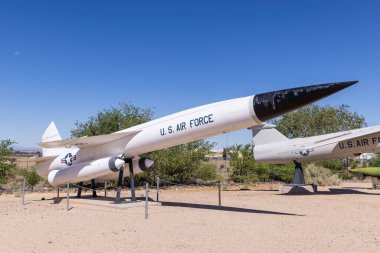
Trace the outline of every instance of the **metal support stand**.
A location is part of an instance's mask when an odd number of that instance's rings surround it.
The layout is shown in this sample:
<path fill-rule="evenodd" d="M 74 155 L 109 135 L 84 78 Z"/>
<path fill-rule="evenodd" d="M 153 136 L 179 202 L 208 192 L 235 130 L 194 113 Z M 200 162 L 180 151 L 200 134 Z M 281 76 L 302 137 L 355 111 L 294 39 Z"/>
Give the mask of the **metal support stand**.
<path fill-rule="evenodd" d="M 92 198 L 97 198 L 96 187 L 95 183 L 95 179 L 92 179 L 91 182 L 92 193 L 93 191 L 92 195 Z"/>
<path fill-rule="evenodd" d="M 83 185 L 83 182 L 80 182 L 78 187 L 77 198 L 81 198 L 82 189 Z"/>
<path fill-rule="evenodd" d="M 105 193 L 104 197 L 107 197 L 107 181 L 105 181 L 105 186 L 104 190 L 105 188 L 104 195 Z"/>
<path fill-rule="evenodd" d="M 129 166 L 130 177 L 131 191 L 131 200 L 132 202 L 136 202 L 135 185 L 134 173 L 133 166 L 133 161 L 130 157 L 128 160 Z"/>
<path fill-rule="evenodd" d="M 305 180 L 303 171 L 302 164 L 296 161 L 294 161 L 295 167 L 295 171 L 292 184 L 295 185 L 305 185 Z"/>
<path fill-rule="evenodd" d="M 315 185 L 306 185 L 303 171 L 302 164 L 297 161 L 294 161 L 295 167 L 295 171 L 292 183 L 283 185 L 280 189 L 280 193 L 285 194 L 299 194 L 312 193 L 316 193 L 317 191 L 317 186 Z"/>
<path fill-rule="evenodd" d="M 123 178 L 124 167 L 122 167 L 119 172 L 118 183 L 117 191 L 116 193 L 115 202 L 116 204 L 120 204 L 121 202 L 121 198 L 120 198 L 122 186 Z"/>
<path fill-rule="evenodd" d="M 57 187 L 57 198 L 59 198 L 60 194 L 60 187 Z"/>

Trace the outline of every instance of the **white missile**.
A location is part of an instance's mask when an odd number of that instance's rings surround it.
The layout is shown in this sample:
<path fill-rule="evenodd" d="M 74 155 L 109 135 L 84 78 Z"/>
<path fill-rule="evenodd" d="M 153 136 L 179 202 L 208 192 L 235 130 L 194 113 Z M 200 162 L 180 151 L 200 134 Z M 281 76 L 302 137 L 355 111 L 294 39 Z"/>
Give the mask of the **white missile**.
<path fill-rule="evenodd" d="M 116 175 L 125 164 L 125 162 L 122 158 L 118 157 L 110 157 L 96 160 L 89 163 L 87 162 L 81 163 L 74 166 L 68 167 L 64 169 L 58 170 L 53 170 L 49 172 L 48 177 L 48 181 L 52 186 L 56 186 L 67 183 L 67 181 L 72 183 L 76 183 L 90 180 L 96 178 L 102 178 L 102 180 L 114 179 L 114 172 Z M 137 173 L 138 172 L 147 171 L 154 165 L 154 161 L 148 158 L 141 158 L 133 161 L 133 165 Z"/>
<path fill-rule="evenodd" d="M 109 157 L 96 160 L 89 162 L 85 162 L 74 165 L 76 166 L 71 166 L 64 169 L 58 170 L 52 170 L 48 175 L 48 181 L 52 186 L 56 186 L 64 184 L 68 182 L 75 183 L 89 180 L 107 175 L 113 172 L 117 172 L 125 165 L 125 161 L 117 157 Z"/>
<path fill-rule="evenodd" d="M 363 153 L 380 153 L 380 126 L 371 127 L 341 132 L 311 137 L 305 138 L 288 139 L 272 126 L 265 125 L 253 128 L 253 139 L 255 160 L 260 163 L 279 164 L 289 164 L 295 162 L 300 163 L 331 159 L 338 159 L 361 155 Z"/>
<path fill-rule="evenodd" d="M 54 123 L 50 124 L 43 136 L 42 141 L 39 145 L 43 148 L 43 157 L 34 159 L 37 163 L 37 173 L 42 176 L 50 175 L 51 171 L 58 171 L 65 170 L 72 166 L 76 168 L 71 172 L 54 172 L 54 178 L 51 182 L 56 185 L 69 180 L 78 182 L 89 178 L 94 179 L 117 178 L 118 173 L 110 170 L 105 165 L 106 169 L 96 172 L 85 166 L 75 167 L 79 164 L 87 164 L 105 157 L 114 157 L 133 158 L 133 164 L 140 161 L 138 155 L 194 141 L 237 130 L 260 125 L 265 121 L 287 113 L 314 102 L 348 87 L 356 83 L 357 81 L 332 83 L 302 87 L 265 93 L 252 96 L 218 102 L 194 108 L 164 117 L 111 134 L 62 140 Z M 141 166 L 136 166 L 141 169 L 137 173 L 142 170 Z M 147 169 L 152 166 L 148 164 Z"/>

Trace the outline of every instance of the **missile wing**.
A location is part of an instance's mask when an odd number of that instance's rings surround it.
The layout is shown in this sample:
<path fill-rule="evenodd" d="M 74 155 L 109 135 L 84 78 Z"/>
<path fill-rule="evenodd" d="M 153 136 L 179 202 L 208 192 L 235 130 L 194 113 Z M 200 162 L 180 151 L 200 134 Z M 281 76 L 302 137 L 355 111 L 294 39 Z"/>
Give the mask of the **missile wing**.
<path fill-rule="evenodd" d="M 351 140 L 356 139 L 361 137 L 363 138 L 376 134 L 380 135 L 380 126 L 374 126 L 376 127 L 372 127 L 343 132 L 338 133 L 336 136 L 328 137 L 325 138 L 321 137 L 321 139 L 315 142 L 315 144 L 308 147 L 310 149 L 312 149 L 324 146 L 333 144 L 337 144 L 337 143 Z"/>
<path fill-rule="evenodd" d="M 39 146 L 45 148 L 54 148 L 69 147 L 86 148 L 100 145 L 115 141 L 129 136 L 133 136 L 141 131 L 126 131 L 128 132 L 123 132 L 104 135 L 92 136 L 88 137 L 88 136 L 77 138 L 60 140 L 45 142 L 38 143 Z"/>
<path fill-rule="evenodd" d="M 21 158 L 17 158 L 15 159 L 19 162 L 33 162 L 40 163 L 56 159 L 59 156 L 47 156 L 43 157 L 35 157 Z"/>

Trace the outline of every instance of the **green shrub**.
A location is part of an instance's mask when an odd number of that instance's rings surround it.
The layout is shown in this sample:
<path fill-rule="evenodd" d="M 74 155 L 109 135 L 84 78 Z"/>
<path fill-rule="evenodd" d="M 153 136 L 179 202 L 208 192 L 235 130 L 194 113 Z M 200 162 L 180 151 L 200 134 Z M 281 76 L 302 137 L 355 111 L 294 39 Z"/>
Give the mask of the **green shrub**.
<path fill-rule="evenodd" d="M 270 179 L 274 181 L 279 181 L 283 182 L 288 183 L 292 182 L 294 174 L 294 166 L 292 165 L 272 165 L 270 169 Z"/>
<path fill-rule="evenodd" d="M 326 168 L 332 171 L 337 172 L 342 171 L 344 169 L 344 165 L 342 161 L 340 160 L 322 160 L 324 161 L 319 161 L 314 164 L 318 167 L 321 167 Z"/>
<path fill-rule="evenodd" d="M 206 163 L 202 163 L 194 173 L 194 177 L 198 179 L 203 181 L 207 181 L 216 180 L 218 177 L 217 169 L 215 165 L 214 164 Z"/>
<path fill-rule="evenodd" d="M 257 176 L 259 181 L 264 182 L 268 182 L 270 179 L 270 169 L 269 165 L 263 164 L 256 164 L 255 169 L 255 173 Z"/>
<path fill-rule="evenodd" d="M 25 178 L 27 183 L 32 186 L 34 186 L 38 184 L 39 182 L 43 180 L 42 177 L 41 177 L 37 174 L 35 170 L 27 170 L 23 169 L 25 170 L 20 170 L 20 175 L 21 175 Z"/>
<path fill-rule="evenodd" d="M 204 163 L 209 161 L 207 155 L 209 155 L 214 144 L 207 141 L 203 140 L 180 145 L 147 154 L 147 156 L 151 157 L 155 162 L 154 168 L 152 173 L 154 173 L 162 179 L 170 182 L 184 184 L 191 184 L 197 181 L 197 175 L 199 175 L 206 178 L 211 176 L 212 172 L 206 172 L 208 167 L 202 167 Z"/>
<path fill-rule="evenodd" d="M 377 156 L 369 161 L 369 167 L 380 167 L 380 157 L 378 154 Z"/>
<path fill-rule="evenodd" d="M 17 166 L 15 162 L 15 159 L 9 157 L 9 156 L 13 151 L 12 147 L 10 146 L 16 142 L 9 140 L 0 140 L 0 184 L 6 184 L 8 180 L 12 178 L 16 174 L 17 170 Z"/>

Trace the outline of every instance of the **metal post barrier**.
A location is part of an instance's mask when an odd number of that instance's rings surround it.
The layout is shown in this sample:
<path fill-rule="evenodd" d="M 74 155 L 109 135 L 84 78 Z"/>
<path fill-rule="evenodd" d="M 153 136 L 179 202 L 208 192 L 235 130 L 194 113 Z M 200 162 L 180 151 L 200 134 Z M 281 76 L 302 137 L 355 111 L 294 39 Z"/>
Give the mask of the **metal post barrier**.
<path fill-rule="evenodd" d="M 218 184 L 218 194 L 219 204 L 219 208 L 221 208 L 221 183 L 219 179 Z"/>
<path fill-rule="evenodd" d="M 69 211 L 69 181 L 67 181 L 67 200 L 66 211 Z"/>
<path fill-rule="evenodd" d="M 146 183 L 145 196 L 145 219 L 148 219 L 148 193 L 149 185 L 150 184 Z"/>
<path fill-rule="evenodd" d="M 103 196 L 107 197 L 107 181 L 105 181 L 105 195 Z"/>
<path fill-rule="evenodd" d="M 156 200 L 158 203 L 159 199 L 159 195 L 160 181 L 159 177 L 157 177 L 156 180 L 157 187 Z"/>
<path fill-rule="evenodd" d="M 25 188 L 26 180 L 27 179 L 23 178 L 22 193 L 22 205 L 26 204 L 25 203 L 25 200 L 24 202 L 25 198 Z"/>

